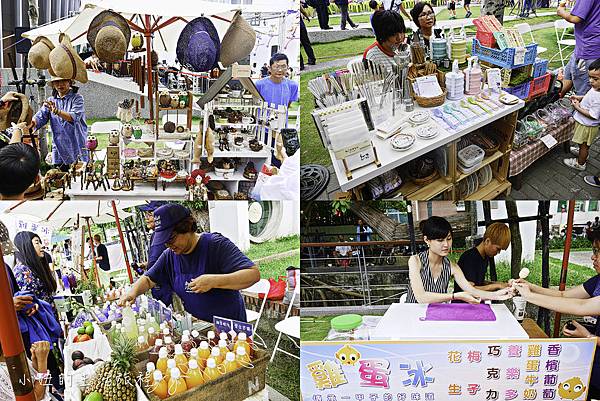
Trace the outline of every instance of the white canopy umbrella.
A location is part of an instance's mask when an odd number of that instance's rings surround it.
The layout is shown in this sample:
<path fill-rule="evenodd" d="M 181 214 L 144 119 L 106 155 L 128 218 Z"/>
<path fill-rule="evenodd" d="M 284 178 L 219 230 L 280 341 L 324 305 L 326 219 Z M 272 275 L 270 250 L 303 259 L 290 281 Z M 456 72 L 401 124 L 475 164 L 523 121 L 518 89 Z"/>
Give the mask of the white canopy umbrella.
<path fill-rule="evenodd" d="M 36 201 L 25 201 L 3 202 L 4 209 L 3 214 L 16 214 L 27 215 L 33 220 L 41 223 L 46 222 L 65 222 L 78 216 L 83 217 L 91 217 L 95 222 L 97 218 L 104 222 L 104 216 L 113 216 L 113 210 L 111 202 L 97 201 L 46 201 L 42 202 Z M 117 207 L 121 210 L 146 203 L 141 200 L 139 201 L 117 201 Z"/>

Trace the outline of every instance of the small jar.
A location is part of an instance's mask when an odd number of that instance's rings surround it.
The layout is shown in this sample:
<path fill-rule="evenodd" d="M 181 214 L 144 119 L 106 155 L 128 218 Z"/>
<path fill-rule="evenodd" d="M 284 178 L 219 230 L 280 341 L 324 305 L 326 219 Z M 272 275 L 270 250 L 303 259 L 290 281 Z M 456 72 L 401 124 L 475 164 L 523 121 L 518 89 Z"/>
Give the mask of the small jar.
<path fill-rule="evenodd" d="M 369 340 L 369 331 L 367 326 L 363 322 L 362 316 L 355 314 L 348 314 L 337 316 L 330 321 L 331 328 L 325 341 L 341 341 L 348 340 L 346 341 L 359 340 Z"/>

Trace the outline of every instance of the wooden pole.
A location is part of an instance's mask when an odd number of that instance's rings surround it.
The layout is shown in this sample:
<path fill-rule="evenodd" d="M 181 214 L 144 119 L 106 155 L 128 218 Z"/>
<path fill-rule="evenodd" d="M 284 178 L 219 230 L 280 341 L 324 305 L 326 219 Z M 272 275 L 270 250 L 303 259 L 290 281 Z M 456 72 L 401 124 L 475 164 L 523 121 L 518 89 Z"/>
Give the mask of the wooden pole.
<path fill-rule="evenodd" d="M 411 254 L 413 254 L 413 255 L 417 253 L 416 243 L 415 230 L 413 218 L 412 207 L 412 202 L 408 200 L 407 205 L 407 211 L 408 227 L 410 243 L 411 250 Z"/>
<path fill-rule="evenodd" d="M 132 274 L 130 265 L 124 240 L 124 238 L 119 219 L 115 201 L 113 199 L 111 202 L 116 223 L 122 249 L 124 256 L 125 261 L 130 284 L 134 282 Z"/>
<path fill-rule="evenodd" d="M 30 372 L 28 363 L 12 297 L 12 292 L 8 279 L 6 267 L 3 260 L 2 248 L 0 246 L 0 316 L 2 316 L 2 324 L 0 324 L 0 342 L 8 370 L 12 386 L 16 401 L 35 401 L 35 397 L 32 378 Z"/>
<path fill-rule="evenodd" d="M 483 201 L 483 207 L 485 227 L 487 228 L 492 222 L 491 215 L 491 210 L 490 201 Z M 490 263 L 489 267 L 490 275 L 490 281 L 497 282 L 497 272 L 494 258 L 490 258 Z"/>
<path fill-rule="evenodd" d="M 92 234 L 91 231 L 90 221 L 90 217 L 84 217 L 86 221 L 88 233 L 90 241 L 90 245 L 93 259 L 92 266 L 97 285 L 102 288 L 102 286 L 100 282 L 97 268 L 97 264 L 95 251 Z"/>
<path fill-rule="evenodd" d="M 81 226 L 81 243 L 80 256 L 80 260 L 81 278 L 83 279 L 87 279 L 87 274 L 85 270 L 85 265 L 84 261 L 85 255 L 85 233 L 84 229 L 79 223 L 79 216 L 78 219 L 78 224 L 80 228 Z"/>
<path fill-rule="evenodd" d="M 565 245 L 563 255 L 562 265 L 561 272 L 559 288 L 560 291 L 564 291 L 566 286 L 566 280 L 569 260 L 571 244 L 573 225 L 575 202 L 574 200 L 569 200 L 568 207 L 567 225 L 566 234 Z M 559 337 L 561 315 L 558 311 L 555 315 L 554 328 L 554 332 L 553 337 Z"/>
<path fill-rule="evenodd" d="M 550 281 L 549 264 L 549 219 L 550 221 L 549 212 L 550 201 L 539 201 L 538 214 L 540 216 L 542 243 L 542 287 L 549 288 Z M 550 333 L 550 327 L 549 314 L 548 310 L 540 307 L 538 315 L 538 324 L 540 327 L 544 327 L 544 331 L 548 334 Z"/>
<path fill-rule="evenodd" d="M 150 113 L 150 119 L 153 120 L 154 118 L 154 97 L 153 78 L 152 55 L 151 57 L 152 47 L 152 33 L 150 15 L 145 15 L 144 18 L 145 23 L 144 28 L 144 35 L 146 39 L 146 54 L 147 58 L 146 63 L 147 72 L 148 92 L 148 97 Z"/>

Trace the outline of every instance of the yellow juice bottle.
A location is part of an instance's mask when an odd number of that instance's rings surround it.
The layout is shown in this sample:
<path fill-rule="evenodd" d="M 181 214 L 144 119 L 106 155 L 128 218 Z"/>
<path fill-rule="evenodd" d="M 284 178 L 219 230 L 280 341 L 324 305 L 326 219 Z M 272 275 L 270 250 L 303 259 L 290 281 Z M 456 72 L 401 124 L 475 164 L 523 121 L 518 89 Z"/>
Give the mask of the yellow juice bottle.
<path fill-rule="evenodd" d="M 246 352 L 246 354 L 250 356 L 251 354 L 251 347 L 247 340 L 247 336 L 246 333 L 242 332 L 238 335 L 238 337 L 233 348 L 233 352 L 236 352 L 239 347 L 241 347 L 245 348 Z"/>
<path fill-rule="evenodd" d="M 168 392 L 170 396 L 174 396 L 174 395 L 185 392 L 187 389 L 186 381 L 184 379 L 181 375 L 181 373 L 178 368 L 173 368 L 171 371 L 168 387 Z"/>
<path fill-rule="evenodd" d="M 239 368 L 240 366 L 236 359 L 236 355 L 232 352 L 228 352 L 226 355 L 225 361 L 223 365 L 225 373 L 231 372 Z"/>
<path fill-rule="evenodd" d="M 246 353 L 246 351 L 243 347 L 239 347 L 236 352 L 236 361 L 242 366 L 246 366 L 250 365 L 251 362 L 249 357 Z"/>
<path fill-rule="evenodd" d="M 181 344 L 177 344 L 176 346 L 175 344 L 175 356 L 174 360 L 175 360 L 177 367 L 184 376 L 187 372 L 188 360 L 183 351 L 183 348 Z"/>
<path fill-rule="evenodd" d="M 227 345 L 227 341 L 222 339 L 218 341 L 218 347 L 222 356 L 224 356 L 230 351 Z"/>
<path fill-rule="evenodd" d="M 207 382 L 213 380 L 214 380 L 221 376 L 221 372 L 217 369 L 217 364 L 214 358 L 210 357 L 212 358 L 208 358 L 207 362 L 207 366 L 204 371 L 204 377 Z"/>
<path fill-rule="evenodd" d="M 209 345 L 207 341 L 202 341 L 199 346 L 198 349 L 198 357 L 201 359 L 205 360 L 209 358 L 211 354 L 211 353 Z"/>
<path fill-rule="evenodd" d="M 146 373 L 144 379 L 146 383 L 150 386 L 153 384 L 153 374 L 156 369 L 155 364 L 152 362 L 148 362 L 146 365 Z"/>
<path fill-rule="evenodd" d="M 168 359 L 167 364 L 167 370 L 165 376 L 165 380 L 169 381 L 172 370 L 173 369 L 177 367 L 176 362 L 174 359 Z"/>
<path fill-rule="evenodd" d="M 169 396 L 168 391 L 168 384 L 166 380 L 164 380 L 161 370 L 155 370 L 153 374 L 153 384 L 150 388 L 152 393 L 161 399 L 165 399 Z"/>
<path fill-rule="evenodd" d="M 166 348 L 167 347 L 162 347 L 159 351 L 159 357 L 157 361 L 156 368 L 161 371 L 164 376 L 167 372 L 168 352 Z"/>
<path fill-rule="evenodd" d="M 194 360 L 197 362 L 200 369 L 204 369 L 206 365 L 206 359 L 200 359 L 199 355 L 198 350 L 197 348 L 192 348 L 190 351 L 189 361 Z"/>
<path fill-rule="evenodd" d="M 207 335 L 208 341 L 211 347 L 213 347 L 217 345 L 217 341 L 216 339 L 215 332 L 211 330 L 212 331 L 208 331 Z"/>
<path fill-rule="evenodd" d="M 211 352 L 211 359 L 212 357 L 215 361 L 217 365 L 223 364 L 222 363 L 224 359 L 224 354 L 221 354 L 220 349 L 221 348 L 215 347 L 214 347 Z"/>
<path fill-rule="evenodd" d="M 198 365 L 197 361 L 194 359 L 190 359 L 188 366 L 187 375 L 185 379 L 188 390 L 189 389 L 205 383 L 202 372 Z"/>

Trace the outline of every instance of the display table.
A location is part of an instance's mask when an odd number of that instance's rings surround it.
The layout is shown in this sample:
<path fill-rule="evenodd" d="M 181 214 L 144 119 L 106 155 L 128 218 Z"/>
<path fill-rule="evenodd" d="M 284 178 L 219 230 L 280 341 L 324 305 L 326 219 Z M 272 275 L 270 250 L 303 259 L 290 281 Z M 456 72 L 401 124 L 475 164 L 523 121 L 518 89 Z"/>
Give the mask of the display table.
<path fill-rule="evenodd" d="M 73 185 L 71 189 L 65 189 L 65 195 L 72 200 L 87 200 L 110 199 L 141 199 L 164 200 L 187 200 L 188 193 L 184 185 L 172 183 L 167 185 L 166 189 L 162 190 L 161 184 L 158 189 L 155 189 L 154 183 L 136 183 L 133 191 L 118 191 L 108 190 L 104 191 L 103 189 L 93 190 L 91 187 L 87 189 L 81 189 L 79 180 Z"/>
<path fill-rule="evenodd" d="M 462 340 L 485 339 L 489 340 L 506 339 L 516 340 L 529 338 L 527 333 L 504 304 L 491 304 L 492 309 L 496 316 L 496 321 L 475 322 L 471 321 L 425 321 L 419 320 L 426 314 L 427 304 L 405 304 L 395 303 L 390 306 L 377 326 L 371 333 L 371 340 L 424 340 L 445 339 Z"/>
<path fill-rule="evenodd" d="M 548 336 L 534 320 L 530 318 L 525 318 L 521 324 L 521 325 L 525 331 L 526 331 L 529 336 L 529 338 L 548 338 Z"/>
<path fill-rule="evenodd" d="M 509 173 L 509 177 L 517 176 L 523 172 L 528 167 L 555 147 L 571 139 L 573 135 L 573 131 L 575 123 L 574 119 L 570 118 L 570 119 L 557 128 L 551 130 L 547 130 L 546 133 L 551 135 L 556 139 L 557 143 L 553 148 L 548 148 L 542 141 L 537 140 L 522 147 L 521 148 L 512 150 L 510 154 Z"/>

